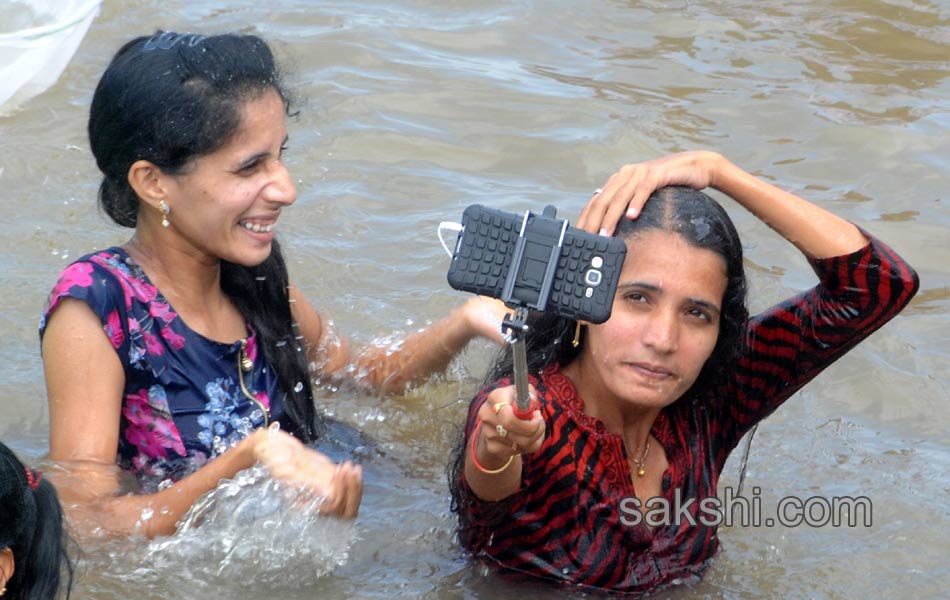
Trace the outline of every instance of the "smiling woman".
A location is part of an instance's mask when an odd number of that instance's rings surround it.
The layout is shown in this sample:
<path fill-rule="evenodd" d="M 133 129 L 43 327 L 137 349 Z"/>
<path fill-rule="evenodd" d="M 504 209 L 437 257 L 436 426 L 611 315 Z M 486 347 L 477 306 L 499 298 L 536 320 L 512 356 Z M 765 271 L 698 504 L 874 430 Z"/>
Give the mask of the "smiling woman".
<path fill-rule="evenodd" d="M 325 434 L 326 427 L 314 405 L 311 376 L 346 379 L 383 391 L 399 391 L 439 370 L 475 336 L 501 338 L 476 299 L 392 348 L 373 347 L 354 352 L 290 281 L 275 234 L 282 211 L 294 203 L 297 193 L 283 161 L 290 103 L 267 43 L 250 35 L 206 36 L 160 32 L 128 42 L 117 52 L 94 92 L 88 127 L 91 147 L 103 176 L 99 197 L 103 209 L 118 224 L 135 230 L 127 243 L 82 257 L 64 270 L 53 290 L 41 322 L 42 350 L 50 408 L 50 458 L 64 466 L 55 477 L 77 532 L 128 533 L 141 525 L 146 536 L 175 532 L 177 522 L 199 496 L 240 470 L 262 462 L 275 477 L 306 488 L 322 498 L 321 513 L 351 518 L 357 515 L 362 493 L 361 468 L 349 462 L 338 464 L 304 445 Z M 115 463 L 141 477 L 144 494 L 120 495 Z"/>
<path fill-rule="evenodd" d="M 504 568 L 567 583 L 638 594 L 700 577 L 718 549 L 717 523 L 700 517 L 706 499 L 715 499 L 720 472 L 743 435 L 826 367 L 898 313 L 918 290 L 917 274 L 887 246 L 835 215 L 759 180 L 712 152 L 691 152 L 622 168 L 589 202 L 577 224 L 591 231 L 612 232 L 626 241 L 628 250 L 609 321 L 596 326 L 540 314 L 526 336 L 533 393 L 541 402 L 530 420 L 519 420 L 510 409 L 516 392 L 510 384 L 510 356 L 501 356 L 471 404 L 463 438 L 458 442 L 448 475 L 464 547 Z M 699 190 L 710 186 L 724 192 L 793 243 L 812 263 L 819 285 L 750 319 L 746 307 L 746 284 L 739 236 L 724 209 Z M 672 518 L 653 519 L 649 510 L 664 506 L 685 507 Z"/>
<path fill-rule="evenodd" d="M 239 127 L 229 142 L 213 153 L 196 158 L 186 171 L 178 174 L 166 173 L 147 160 L 137 160 L 129 170 L 130 185 L 142 201 L 156 208 L 151 215 L 161 214 L 165 223 L 174 221 L 176 236 L 170 236 L 164 250 L 171 244 L 183 253 L 193 249 L 203 254 L 217 257 L 230 263 L 250 267 L 262 264 L 270 254 L 276 225 L 282 209 L 292 205 L 296 198 L 295 187 L 281 159 L 287 139 L 283 100 L 276 90 L 270 89 L 249 98 L 240 108 Z M 131 250 L 137 254 L 140 240 L 138 235 L 132 239 Z"/>

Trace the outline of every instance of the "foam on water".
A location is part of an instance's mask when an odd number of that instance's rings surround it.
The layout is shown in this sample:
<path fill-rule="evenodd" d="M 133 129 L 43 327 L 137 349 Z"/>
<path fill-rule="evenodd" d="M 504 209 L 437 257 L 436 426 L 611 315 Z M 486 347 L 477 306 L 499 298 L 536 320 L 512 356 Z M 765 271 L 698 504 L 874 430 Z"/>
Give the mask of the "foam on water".
<path fill-rule="evenodd" d="M 199 499 L 184 517 L 176 534 L 148 541 L 139 539 L 104 542 L 105 552 L 97 550 L 86 555 L 90 562 L 82 570 L 97 571 L 104 568 L 143 589 L 168 589 L 169 580 L 188 581 L 183 597 L 195 597 L 207 593 L 229 596 L 227 590 L 265 589 L 270 590 L 308 587 L 346 562 L 358 534 L 354 522 L 319 515 L 322 498 L 294 489 L 270 477 L 265 468 L 258 466 L 239 473 L 234 479 L 223 480 L 219 486 Z M 143 513 L 142 519 L 147 520 L 154 515 Z M 98 565 L 105 558 L 109 564 Z"/>

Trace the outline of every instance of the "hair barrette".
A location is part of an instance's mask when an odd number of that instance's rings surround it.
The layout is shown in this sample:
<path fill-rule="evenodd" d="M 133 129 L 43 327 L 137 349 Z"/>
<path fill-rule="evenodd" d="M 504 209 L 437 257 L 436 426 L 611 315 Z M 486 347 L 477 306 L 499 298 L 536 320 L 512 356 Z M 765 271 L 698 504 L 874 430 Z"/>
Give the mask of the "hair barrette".
<path fill-rule="evenodd" d="M 25 468 L 25 472 L 27 480 L 28 485 L 31 490 L 35 491 L 41 480 L 42 476 L 42 472 L 38 470 L 33 470 L 29 468 Z"/>
<path fill-rule="evenodd" d="M 207 36 L 189 33 L 163 32 L 155 35 L 146 42 L 143 47 L 143 51 L 157 50 L 168 50 L 179 44 L 183 44 L 192 47 L 202 42 Z"/>

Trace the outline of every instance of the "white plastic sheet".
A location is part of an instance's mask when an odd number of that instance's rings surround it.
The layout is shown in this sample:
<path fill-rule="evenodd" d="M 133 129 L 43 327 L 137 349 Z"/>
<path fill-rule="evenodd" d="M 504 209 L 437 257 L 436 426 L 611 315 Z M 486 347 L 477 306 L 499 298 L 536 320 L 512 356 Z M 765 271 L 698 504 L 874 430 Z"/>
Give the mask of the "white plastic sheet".
<path fill-rule="evenodd" d="M 102 0 L 28 0 L 22 1 L 0 0 L 0 112 L 9 112 L 26 100 L 43 92 L 56 82 L 75 52 L 99 10 Z"/>

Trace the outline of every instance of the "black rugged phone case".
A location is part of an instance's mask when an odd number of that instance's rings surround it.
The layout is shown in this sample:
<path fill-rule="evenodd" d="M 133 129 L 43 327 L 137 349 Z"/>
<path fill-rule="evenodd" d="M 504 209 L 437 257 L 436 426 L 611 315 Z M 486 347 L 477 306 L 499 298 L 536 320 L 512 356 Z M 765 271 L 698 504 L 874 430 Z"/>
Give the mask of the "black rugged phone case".
<path fill-rule="evenodd" d="M 620 272 L 626 252 L 626 245 L 622 240 L 595 235 L 569 226 L 566 232 L 546 310 L 566 317 L 600 324 L 609 318 Z M 456 289 L 497 298 L 501 298 L 523 221 L 523 216 L 475 204 L 465 208 L 462 219 L 463 230 L 459 234 L 454 255 L 447 277 L 450 286 Z M 596 268 L 603 275 L 599 285 L 589 285 L 584 279 L 599 256 L 601 266 Z"/>

